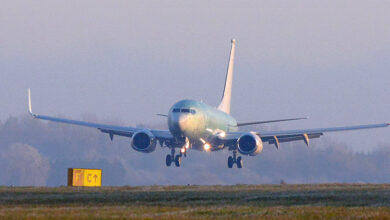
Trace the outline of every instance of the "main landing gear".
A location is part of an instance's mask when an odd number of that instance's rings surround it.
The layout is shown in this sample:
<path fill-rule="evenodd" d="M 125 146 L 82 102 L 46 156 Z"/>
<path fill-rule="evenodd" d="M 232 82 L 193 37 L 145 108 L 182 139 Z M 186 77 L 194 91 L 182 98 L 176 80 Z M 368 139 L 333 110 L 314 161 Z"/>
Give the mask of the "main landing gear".
<path fill-rule="evenodd" d="M 234 163 L 236 163 L 238 168 L 242 168 L 243 166 L 243 161 L 241 156 L 238 156 L 237 158 L 237 150 L 234 150 L 233 152 L 233 156 L 229 156 L 228 159 L 228 168 L 232 168 Z"/>
<path fill-rule="evenodd" d="M 170 167 L 172 163 L 174 163 L 176 167 L 180 167 L 182 160 L 182 154 L 180 154 L 175 156 L 175 150 L 173 147 L 171 150 L 171 154 L 168 154 L 166 157 L 166 166 Z"/>

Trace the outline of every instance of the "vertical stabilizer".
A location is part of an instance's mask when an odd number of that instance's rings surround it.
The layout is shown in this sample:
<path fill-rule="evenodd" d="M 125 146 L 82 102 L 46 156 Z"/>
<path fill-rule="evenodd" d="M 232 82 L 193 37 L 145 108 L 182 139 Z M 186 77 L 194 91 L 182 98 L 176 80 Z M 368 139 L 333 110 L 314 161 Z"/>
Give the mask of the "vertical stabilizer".
<path fill-rule="evenodd" d="M 218 107 L 218 109 L 230 115 L 231 99 L 232 86 L 233 76 L 234 59 L 235 49 L 235 39 L 232 39 L 231 44 L 231 49 L 228 67 L 226 76 L 224 90 L 221 103 L 220 104 Z"/>

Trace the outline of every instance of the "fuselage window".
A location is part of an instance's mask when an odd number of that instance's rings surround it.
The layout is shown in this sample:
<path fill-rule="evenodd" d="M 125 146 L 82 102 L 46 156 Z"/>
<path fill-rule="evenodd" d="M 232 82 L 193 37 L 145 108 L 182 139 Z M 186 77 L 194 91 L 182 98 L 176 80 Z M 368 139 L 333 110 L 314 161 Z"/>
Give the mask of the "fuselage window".
<path fill-rule="evenodd" d="M 191 114 L 196 114 L 196 111 L 194 109 L 190 109 Z"/>
<path fill-rule="evenodd" d="M 181 109 L 181 112 L 185 113 L 189 113 L 190 111 L 190 109 Z"/>
<path fill-rule="evenodd" d="M 172 112 L 180 112 L 180 109 L 176 108 L 175 109 L 174 108 Z"/>

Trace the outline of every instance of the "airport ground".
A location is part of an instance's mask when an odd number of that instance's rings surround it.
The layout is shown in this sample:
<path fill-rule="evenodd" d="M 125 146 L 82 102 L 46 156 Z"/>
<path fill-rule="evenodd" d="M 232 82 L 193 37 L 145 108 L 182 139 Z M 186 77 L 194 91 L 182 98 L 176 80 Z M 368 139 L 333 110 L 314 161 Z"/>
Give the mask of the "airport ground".
<path fill-rule="evenodd" d="M 0 219 L 214 219 L 218 218 L 223 219 L 390 219 L 390 184 L 329 184 L 307 185 L 286 185 L 245 185 L 223 186 L 160 186 L 126 187 L 81 188 L 65 187 L 0 187 Z"/>

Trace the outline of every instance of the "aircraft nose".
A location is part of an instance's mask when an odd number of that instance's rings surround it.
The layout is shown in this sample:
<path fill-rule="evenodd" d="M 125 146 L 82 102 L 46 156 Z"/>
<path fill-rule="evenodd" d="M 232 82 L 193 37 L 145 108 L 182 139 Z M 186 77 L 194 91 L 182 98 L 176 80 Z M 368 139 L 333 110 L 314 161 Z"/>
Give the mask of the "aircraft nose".
<path fill-rule="evenodd" d="M 179 128 L 182 132 L 186 132 L 184 131 L 188 130 L 189 124 L 189 118 L 187 114 L 180 114 L 178 118 L 178 119 L 177 123 Z"/>
<path fill-rule="evenodd" d="M 173 129 L 175 133 L 185 134 L 185 133 L 189 128 L 189 118 L 187 114 L 183 114 L 179 113 L 180 114 L 174 114 L 176 115 L 171 118 L 171 124 Z"/>

